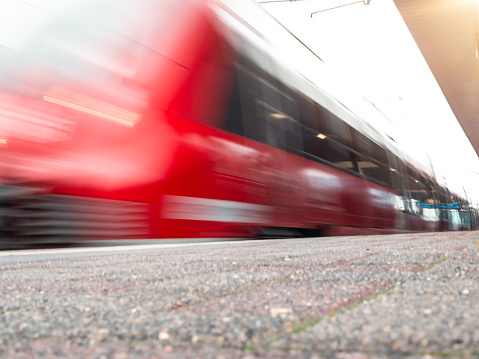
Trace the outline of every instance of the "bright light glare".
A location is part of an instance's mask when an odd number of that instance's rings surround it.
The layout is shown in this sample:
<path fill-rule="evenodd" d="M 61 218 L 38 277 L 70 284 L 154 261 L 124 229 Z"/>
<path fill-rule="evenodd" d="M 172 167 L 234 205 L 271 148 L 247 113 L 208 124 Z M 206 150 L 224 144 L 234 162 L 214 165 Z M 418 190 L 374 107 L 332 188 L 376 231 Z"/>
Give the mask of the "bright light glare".
<path fill-rule="evenodd" d="M 43 95 L 43 100 L 77 110 L 113 121 L 126 126 L 132 127 L 140 120 L 141 115 L 99 100 L 85 96 L 76 92 L 60 88 L 52 87 Z"/>

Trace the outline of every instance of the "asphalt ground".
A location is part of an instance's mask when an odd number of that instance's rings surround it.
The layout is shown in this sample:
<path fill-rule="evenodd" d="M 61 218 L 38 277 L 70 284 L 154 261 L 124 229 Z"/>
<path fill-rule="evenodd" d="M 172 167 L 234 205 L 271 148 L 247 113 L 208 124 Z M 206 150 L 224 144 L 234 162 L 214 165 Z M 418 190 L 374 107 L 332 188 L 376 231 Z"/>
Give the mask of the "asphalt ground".
<path fill-rule="evenodd" d="M 0 358 L 86 358 L 113 359 L 136 358 L 244 358 L 339 358 L 348 359 L 371 358 L 410 358 L 479 357 L 479 232 L 469 232 L 302 239 L 194 244 L 43 250 L 0 253 Z"/>

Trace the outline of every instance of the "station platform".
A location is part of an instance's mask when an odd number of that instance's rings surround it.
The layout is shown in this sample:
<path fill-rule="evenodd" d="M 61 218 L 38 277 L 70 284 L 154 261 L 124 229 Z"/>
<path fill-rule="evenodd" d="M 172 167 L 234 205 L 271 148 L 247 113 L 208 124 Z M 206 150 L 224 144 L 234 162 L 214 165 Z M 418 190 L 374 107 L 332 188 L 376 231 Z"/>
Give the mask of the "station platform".
<path fill-rule="evenodd" d="M 72 248 L 0 253 L 0 358 L 215 358 L 219 359 L 234 358 L 412 358 L 479 357 L 479 232 L 459 232 L 295 239 L 97 248 Z"/>

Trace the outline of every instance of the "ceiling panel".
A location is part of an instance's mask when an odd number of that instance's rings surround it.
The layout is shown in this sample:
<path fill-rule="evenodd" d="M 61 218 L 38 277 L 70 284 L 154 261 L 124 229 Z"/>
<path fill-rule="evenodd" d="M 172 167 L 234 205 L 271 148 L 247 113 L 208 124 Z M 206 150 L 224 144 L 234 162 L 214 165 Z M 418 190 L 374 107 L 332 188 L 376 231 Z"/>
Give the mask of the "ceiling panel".
<path fill-rule="evenodd" d="M 479 155 L 479 93 L 478 22 L 478 5 L 475 0 L 394 0 L 395 4 L 409 29 L 459 122 L 475 150 Z"/>

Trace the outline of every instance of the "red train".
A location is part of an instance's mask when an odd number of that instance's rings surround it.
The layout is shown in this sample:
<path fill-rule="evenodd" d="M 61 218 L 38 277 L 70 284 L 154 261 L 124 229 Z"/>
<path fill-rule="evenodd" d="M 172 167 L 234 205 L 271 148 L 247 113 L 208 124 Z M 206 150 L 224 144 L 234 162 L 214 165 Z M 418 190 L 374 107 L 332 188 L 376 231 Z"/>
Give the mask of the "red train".
<path fill-rule="evenodd" d="M 16 243 L 67 242 L 78 240 L 277 236 L 282 235 L 326 235 L 467 229 L 476 226 L 477 216 L 465 201 L 436 182 L 433 173 L 406 160 L 393 142 L 379 134 L 293 69 L 284 65 L 267 38 L 233 10 L 239 1 L 212 2 L 189 0 L 107 0 L 77 9 L 58 18 L 33 36 L 23 52 L 15 53 L 1 64 L 0 102 L 1 220 L 2 242 Z M 253 12 L 274 23 L 257 5 L 247 2 Z M 277 23 L 278 34 L 290 35 Z"/>

